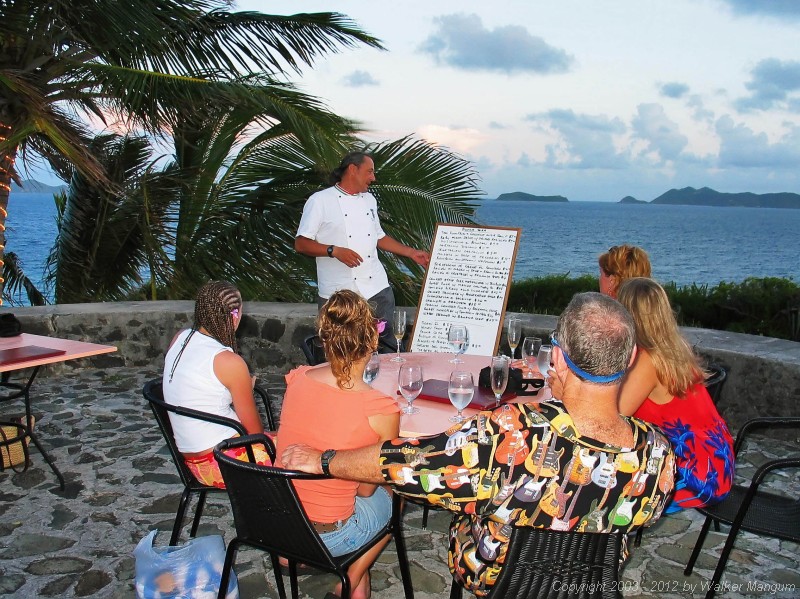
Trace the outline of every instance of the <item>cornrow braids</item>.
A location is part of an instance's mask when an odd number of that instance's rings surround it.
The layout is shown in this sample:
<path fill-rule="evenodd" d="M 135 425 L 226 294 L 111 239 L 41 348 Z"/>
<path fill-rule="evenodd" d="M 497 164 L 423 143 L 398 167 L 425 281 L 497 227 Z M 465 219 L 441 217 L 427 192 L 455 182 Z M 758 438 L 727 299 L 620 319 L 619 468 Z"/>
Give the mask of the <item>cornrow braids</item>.
<path fill-rule="evenodd" d="M 171 381 L 182 354 L 193 334 L 202 327 L 216 340 L 238 353 L 238 346 L 236 340 L 232 316 L 233 310 L 240 311 L 242 306 L 241 296 L 237 288 L 228 281 L 210 281 L 200 288 L 196 298 L 194 316 L 194 323 L 175 360 L 170 375 Z"/>

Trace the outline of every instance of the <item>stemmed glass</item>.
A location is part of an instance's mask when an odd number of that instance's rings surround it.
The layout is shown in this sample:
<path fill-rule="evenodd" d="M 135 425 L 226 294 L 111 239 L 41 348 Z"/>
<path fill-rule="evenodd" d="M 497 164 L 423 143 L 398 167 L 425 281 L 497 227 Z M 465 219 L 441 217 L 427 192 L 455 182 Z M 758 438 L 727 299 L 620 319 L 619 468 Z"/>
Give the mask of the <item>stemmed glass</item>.
<path fill-rule="evenodd" d="M 542 342 L 541 338 L 535 337 L 526 337 L 523 341 L 521 353 L 527 367 L 529 371 L 533 371 L 533 367 L 536 362 Z"/>
<path fill-rule="evenodd" d="M 407 323 L 406 318 L 406 311 L 403 309 L 395 309 L 393 315 L 393 323 L 392 321 L 393 334 L 396 340 L 397 354 L 390 360 L 393 362 L 405 362 L 405 359 L 400 356 L 401 346 L 402 340 L 405 335 Z"/>
<path fill-rule="evenodd" d="M 453 348 L 454 358 L 449 361 L 452 363 L 462 363 L 463 361 L 457 356 L 465 352 L 469 340 L 467 327 L 465 325 L 457 324 L 451 324 L 448 333 L 448 341 Z"/>
<path fill-rule="evenodd" d="M 507 339 L 511 352 L 512 361 L 514 358 L 516 349 L 518 346 L 521 336 L 522 324 L 520 320 L 515 318 L 508 319 Z"/>
<path fill-rule="evenodd" d="M 491 387 L 496 399 L 496 405 L 499 406 L 502 394 L 505 392 L 509 376 L 509 368 L 510 360 L 507 356 L 492 356 L 490 376 Z"/>
<path fill-rule="evenodd" d="M 421 409 L 412 406 L 413 402 L 420 393 L 423 387 L 423 373 L 421 365 L 409 364 L 400 366 L 398 377 L 398 387 L 400 392 L 407 402 L 407 406 L 400 411 L 405 414 L 417 414 Z"/>
<path fill-rule="evenodd" d="M 365 366 L 363 373 L 363 381 L 368 384 L 371 384 L 378 376 L 380 369 L 380 358 L 377 351 L 372 353 L 371 357 Z"/>
<path fill-rule="evenodd" d="M 462 415 L 463 409 L 469 405 L 473 398 L 474 392 L 474 381 L 472 373 L 468 371 L 457 371 L 452 371 L 449 381 L 448 390 L 448 394 L 451 404 L 458 410 L 457 415 L 448 418 L 452 422 L 462 422 L 466 419 Z"/>
<path fill-rule="evenodd" d="M 546 383 L 548 379 L 548 372 L 550 368 L 552 346 L 545 344 L 540 347 L 537 360 L 537 366 Z"/>

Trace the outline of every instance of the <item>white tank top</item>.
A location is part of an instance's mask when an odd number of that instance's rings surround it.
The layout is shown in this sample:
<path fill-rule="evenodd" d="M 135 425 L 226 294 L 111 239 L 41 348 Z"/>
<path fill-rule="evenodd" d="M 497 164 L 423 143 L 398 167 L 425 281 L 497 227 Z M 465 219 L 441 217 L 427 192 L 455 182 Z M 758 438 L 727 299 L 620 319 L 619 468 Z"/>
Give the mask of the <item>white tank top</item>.
<path fill-rule="evenodd" d="M 183 330 L 166 353 L 163 382 L 163 390 L 165 401 L 170 404 L 194 409 L 240 421 L 232 407 L 232 397 L 229 391 L 219 380 L 213 371 L 213 362 L 216 355 L 224 351 L 233 351 L 230 347 L 225 346 L 215 339 L 196 331 L 192 335 L 183 351 L 170 381 L 170 373 L 190 330 Z M 236 434 L 235 429 L 171 413 L 169 415 L 178 449 L 183 453 L 196 453 L 212 448 L 219 442 Z"/>

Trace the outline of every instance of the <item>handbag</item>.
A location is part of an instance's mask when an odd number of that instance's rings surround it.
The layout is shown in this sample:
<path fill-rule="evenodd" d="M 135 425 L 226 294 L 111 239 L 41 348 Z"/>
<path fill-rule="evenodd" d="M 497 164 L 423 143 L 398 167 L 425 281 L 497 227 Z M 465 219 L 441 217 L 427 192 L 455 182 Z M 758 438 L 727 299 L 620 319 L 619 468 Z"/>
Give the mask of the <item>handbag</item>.
<path fill-rule="evenodd" d="M 544 386 L 544 379 L 524 379 L 522 369 L 510 367 L 508 380 L 505 393 L 513 393 L 519 396 L 536 395 L 540 388 Z M 478 379 L 478 387 L 491 389 L 491 367 L 487 366 L 481 369 Z"/>
<path fill-rule="evenodd" d="M 30 437 L 25 434 L 26 433 L 23 423 L 25 416 L 13 417 L 10 421 L 0 423 L 0 471 L 9 468 L 18 473 L 23 472 L 28 468 L 29 462 L 28 445 L 30 441 Z M 35 418 L 31 416 L 31 429 L 35 422 Z"/>
<path fill-rule="evenodd" d="M 153 530 L 139 542 L 134 551 L 135 561 L 135 583 L 137 599 L 204 599 L 217 596 L 226 555 L 224 540 L 221 535 L 211 535 L 193 538 L 183 545 L 160 547 L 154 547 L 153 542 L 157 531 Z M 226 599 L 239 599 L 238 581 L 233 570 L 231 570 Z"/>
<path fill-rule="evenodd" d="M 4 313 L 0 315 L 0 337 L 4 338 L 8 337 L 12 337 L 20 335 L 22 331 L 22 327 L 20 322 L 13 313 Z"/>

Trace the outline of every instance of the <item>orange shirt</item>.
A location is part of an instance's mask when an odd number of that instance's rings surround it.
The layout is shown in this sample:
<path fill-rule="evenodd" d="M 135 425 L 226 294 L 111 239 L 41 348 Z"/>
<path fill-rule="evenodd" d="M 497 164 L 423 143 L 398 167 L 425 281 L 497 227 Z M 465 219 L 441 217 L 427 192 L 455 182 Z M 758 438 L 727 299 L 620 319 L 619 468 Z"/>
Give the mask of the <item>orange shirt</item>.
<path fill-rule="evenodd" d="M 318 450 L 335 449 L 339 450 L 358 448 L 379 442 L 379 436 L 369 425 L 368 418 L 377 415 L 390 415 L 400 411 L 393 399 L 376 390 L 356 392 L 343 390 L 317 381 L 306 375 L 310 366 L 301 366 L 285 375 L 287 386 L 281 411 L 280 424 L 277 436 L 277 466 L 282 467 L 280 456 L 285 447 L 298 443 L 306 444 Z M 296 481 L 296 487 L 301 501 L 310 519 L 317 522 L 333 522 L 347 519 L 353 512 L 358 482 L 332 479 L 313 481 Z"/>

